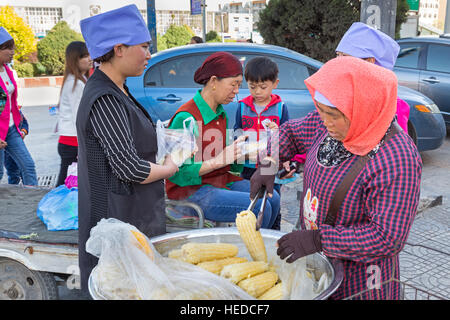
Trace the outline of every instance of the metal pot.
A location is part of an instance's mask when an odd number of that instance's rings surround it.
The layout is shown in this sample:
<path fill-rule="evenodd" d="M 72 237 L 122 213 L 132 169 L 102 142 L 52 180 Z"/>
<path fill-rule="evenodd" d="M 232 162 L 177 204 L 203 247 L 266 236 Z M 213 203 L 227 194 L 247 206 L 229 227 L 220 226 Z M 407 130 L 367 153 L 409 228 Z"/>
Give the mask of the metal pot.
<path fill-rule="evenodd" d="M 231 243 L 237 245 L 239 249 L 238 256 L 245 257 L 251 259 L 241 239 L 237 228 L 232 227 L 226 228 L 215 228 L 197 229 L 172 233 L 154 237 L 150 239 L 158 252 L 163 256 L 167 256 L 169 251 L 179 248 L 184 244 L 188 242 L 216 242 Z M 306 257 L 307 268 L 313 271 L 317 280 L 325 272 L 331 284 L 321 292 L 314 300 L 325 300 L 335 292 L 340 285 L 343 279 L 343 264 L 338 260 L 331 260 L 319 252 Z M 286 233 L 278 231 L 266 229 L 260 229 L 268 253 L 276 251 L 276 241 Z M 103 300 L 103 298 L 95 289 L 91 274 L 89 281 L 89 290 L 93 299 Z"/>

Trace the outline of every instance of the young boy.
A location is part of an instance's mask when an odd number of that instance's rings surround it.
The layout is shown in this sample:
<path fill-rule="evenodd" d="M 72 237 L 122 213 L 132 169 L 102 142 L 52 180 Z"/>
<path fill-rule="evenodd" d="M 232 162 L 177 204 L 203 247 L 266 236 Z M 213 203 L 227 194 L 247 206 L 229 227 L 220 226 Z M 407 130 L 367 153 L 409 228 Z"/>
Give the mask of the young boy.
<path fill-rule="evenodd" d="M 278 75 L 278 67 L 273 61 L 266 57 L 256 57 L 247 62 L 245 69 L 244 74 L 251 95 L 239 101 L 239 106 L 236 113 L 236 120 L 234 128 L 235 132 L 240 129 L 246 135 L 248 135 L 251 142 L 259 141 L 264 138 L 266 130 L 263 123 L 266 123 L 266 118 L 278 126 L 289 120 L 288 110 L 286 106 L 278 95 L 271 93 L 276 88 L 279 82 Z M 255 170 L 255 165 L 246 160 L 241 176 L 245 179 L 250 179 Z M 280 230 L 281 215 L 279 212 L 272 229 Z M 275 189 L 280 193 L 280 185 L 275 185 Z"/>

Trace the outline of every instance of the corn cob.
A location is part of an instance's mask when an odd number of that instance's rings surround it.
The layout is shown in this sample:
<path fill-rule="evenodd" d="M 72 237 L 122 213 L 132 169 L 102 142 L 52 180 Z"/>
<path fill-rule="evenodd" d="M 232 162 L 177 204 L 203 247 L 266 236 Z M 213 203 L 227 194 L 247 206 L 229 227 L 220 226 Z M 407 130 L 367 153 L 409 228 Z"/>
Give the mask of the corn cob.
<path fill-rule="evenodd" d="M 232 244 L 222 243 L 196 243 L 192 242 L 190 243 L 184 244 L 181 248 L 183 252 L 183 256 L 186 262 L 196 264 L 201 262 L 214 260 L 227 258 L 236 256 L 238 252 L 238 247 Z"/>
<path fill-rule="evenodd" d="M 244 279 L 246 279 L 267 271 L 269 268 L 268 263 L 260 261 L 253 261 L 251 262 L 247 262 L 235 264 L 228 265 L 223 268 L 220 274 L 223 277 L 228 279 L 235 284 Z"/>
<path fill-rule="evenodd" d="M 267 262 L 267 255 L 266 250 L 260 231 L 256 231 L 256 216 L 251 211 L 245 210 L 238 214 L 235 221 L 236 222 L 236 226 L 243 241 L 247 249 L 253 260 L 258 261 L 262 261 Z"/>
<path fill-rule="evenodd" d="M 169 250 L 168 257 L 170 258 L 179 260 L 184 261 L 183 253 L 182 249 L 174 249 L 170 251 Z"/>
<path fill-rule="evenodd" d="M 196 265 L 208 271 L 216 274 L 219 275 L 224 266 L 238 263 L 247 262 L 247 258 L 237 257 L 230 257 L 232 258 L 227 258 L 218 260 L 214 260 L 210 261 L 202 262 Z"/>
<path fill-rule="evenodd" d="M 138 247 L 152 260 L 154 260 L 154 255 L 152 250 L 145 236 L 141 233 L 137 231 L 131 230 L 131 232 L 138 243 Z"/>
<path fill-rule="evenodd" d="M 257 298 L 274 286 L 278 279 L 278 275 L 275 272 L 269 271 L 241 281 L 237 284 L 240 287 L 253 297 Z"/>
<path fill-rule="evenodd" d="M 280 300 L 283 298 L 282 283 L 280 282 L 258 297 L 259 300 Z"/>

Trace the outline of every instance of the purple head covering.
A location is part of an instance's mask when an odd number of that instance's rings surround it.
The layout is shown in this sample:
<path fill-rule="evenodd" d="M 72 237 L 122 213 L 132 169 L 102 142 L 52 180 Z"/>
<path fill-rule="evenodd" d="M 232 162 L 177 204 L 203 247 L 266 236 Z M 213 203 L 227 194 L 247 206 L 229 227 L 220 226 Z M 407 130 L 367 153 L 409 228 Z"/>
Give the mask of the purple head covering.
<path fill-rule="evenodd" d="M 118 44 L 123 44 L 131 46 L 151 41 L 151 36 L 143 18 L 136 5 L 132 4 L 113 10 L 109 11 L 90 17 L 84 19 L 80 21 L 80 27 L 90 55 L 93 60 L 107 53 Z"/>
<path fill-rule="evenodd" d="M 314 94 L 314 100 L 316 100 L 318 102 L 333 108 L 336 108 L 325 96 L 318 91 L 316 90 Z"/>
<path fill-rule="evenodd" d="M 342 52 L 348 55 L 360 58 L 368 58 L 372 57 L 375 58 L 375 64 L 391 70 L 393 69 L 400 48 L 396 41 L 395 41 L 386 34 L 363 23 L 359 22 L 355 22 L 347 31 L 342 38 L 336 49 L 336 51 Z"/>

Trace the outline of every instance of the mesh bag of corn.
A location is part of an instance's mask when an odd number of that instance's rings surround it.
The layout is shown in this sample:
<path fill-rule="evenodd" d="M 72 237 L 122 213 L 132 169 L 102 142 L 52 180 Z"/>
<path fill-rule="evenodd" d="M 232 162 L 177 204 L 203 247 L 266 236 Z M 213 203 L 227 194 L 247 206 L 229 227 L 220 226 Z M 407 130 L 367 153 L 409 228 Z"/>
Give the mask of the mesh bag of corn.
<path fill-rule="evenodd" d="M 86 251 L 99 258 L 98 264 L 91 275 L 96 291 L 105 298 L 113 300 L 130 299 L 158 300 L 163 299 L 180 299 L 187 300 L 204 299 L 227 300 L 255 299 L 243 290 L 224 278 L 182 260 L 163 257 L 159 254 L 146 236 L 133 226 L 116 219 L 111 218 L 101 220 L 91 231 L 90 237 L 86 244 Z M 225 252 L 230 248 L 224 248 Z"/>

